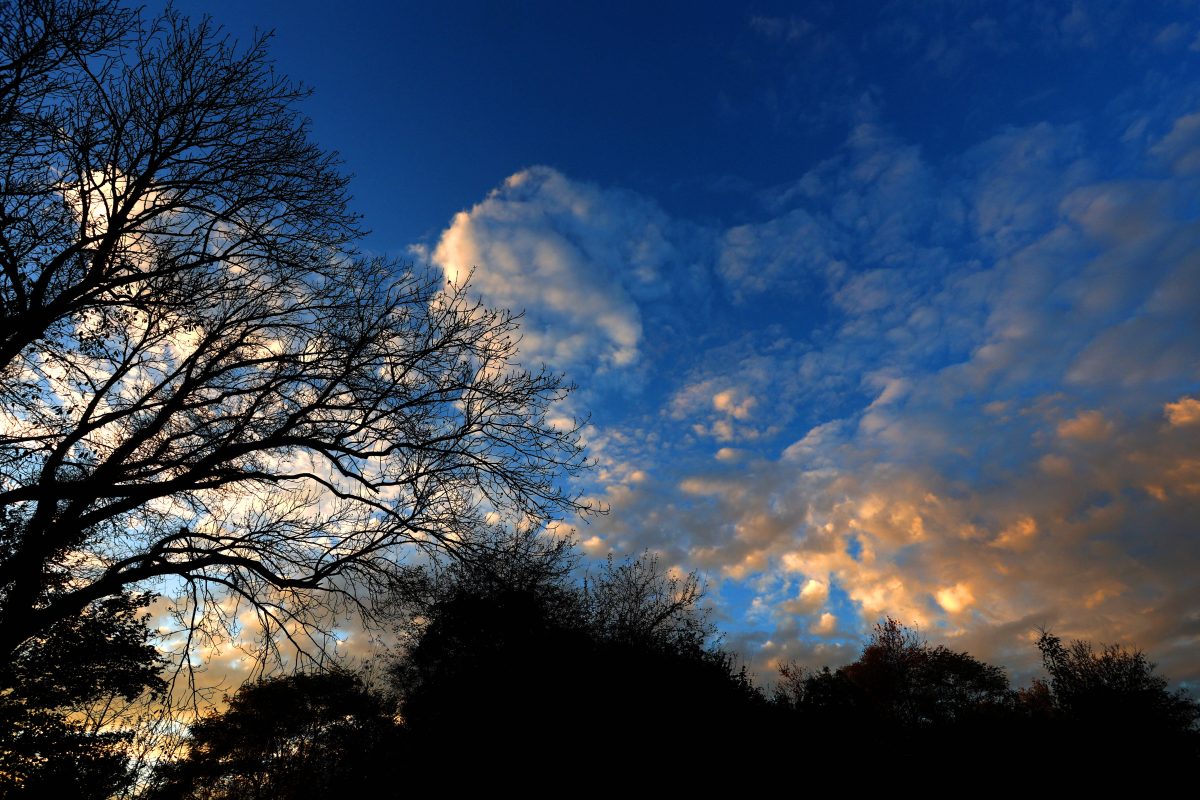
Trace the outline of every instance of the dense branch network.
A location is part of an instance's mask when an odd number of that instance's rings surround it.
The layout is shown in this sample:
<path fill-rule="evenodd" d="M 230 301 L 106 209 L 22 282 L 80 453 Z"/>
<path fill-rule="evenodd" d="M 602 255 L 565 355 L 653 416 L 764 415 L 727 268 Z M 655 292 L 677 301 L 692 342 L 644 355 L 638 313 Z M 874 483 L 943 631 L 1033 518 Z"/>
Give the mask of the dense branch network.
<path fill-rule="evenodd" d="M 576 425 L 552 424 L 551 409 L 567 392 L 559 376 L 515 365 L 517 318 L 472 302 L 465 287 L 445 283 L 438 273 L 356 256 L 352 245 L 360 234 L 335 157 L 312 144 L 294 105 L 306 92 L 274 72 L 261 38 L 240 49 L 207 20 L 194 25 L 170 11 L 148 24 L 104 0 L 7 4 L 0 11 L 0 181 L 0 645 L 7 651 L 101 599 L 167 576 L 247 597 L 282 625 L 319 588 L 356 598 L 396 562 L 400 546 L 468 547 L 478 521 L 494 511 L 528 526 L 586 508 L 562 480 L 583 465 Z"/>

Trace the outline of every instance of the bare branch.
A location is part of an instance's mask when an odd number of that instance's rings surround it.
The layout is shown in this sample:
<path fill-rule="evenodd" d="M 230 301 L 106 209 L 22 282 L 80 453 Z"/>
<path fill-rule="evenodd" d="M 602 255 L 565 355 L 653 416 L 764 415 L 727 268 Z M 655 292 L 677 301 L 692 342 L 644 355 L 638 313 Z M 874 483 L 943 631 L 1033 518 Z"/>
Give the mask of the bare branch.
<path fill-rule="evenodd" d="M 576 426 L 563 430 L 550 422 L 549 411 L 570 391 L 562 377 L 516 364 L 517 317 L 484 307 L 432 270 L 357 256 L 358 219 L 346 209 L 346 186 L 336 157 L 312 144 L 295 105 L 307 92 L 274 71 L 262 38 L 239 50 L 210 20 L 193 24 L 171 10 L 147 23 L 103 0 L 46 0 L 5 5 L 0 46 L 0 181 L 0 645 L 6 652 L 106 597 L 172 580 L 234 594 L 253 605 L 272 635 L 291 636 L 324 601 L 359 606 L 413 550 L 466 547 L 483 518 L 498 513 L 518 525 L 543 524 L 589 508 L 565 483 L 584 464 Z"/>

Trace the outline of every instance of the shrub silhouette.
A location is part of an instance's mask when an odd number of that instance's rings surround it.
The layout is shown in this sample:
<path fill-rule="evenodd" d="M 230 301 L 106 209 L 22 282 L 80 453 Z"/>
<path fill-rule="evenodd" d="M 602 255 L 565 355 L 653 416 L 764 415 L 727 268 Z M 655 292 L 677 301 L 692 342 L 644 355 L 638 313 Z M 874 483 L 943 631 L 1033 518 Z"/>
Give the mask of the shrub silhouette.
<path fill-rule="evenodd" d="M 1173 692 L 1141 651 L 1076 641 L 1068 645 L 1045 631 L 1037 642 L 1050 680 L 1038 680 L 1018 691 L 1011 690 L 1005 672 L 966 653 L 928 644 L 917 632 L 890 618 L 876 626 L 857 661 L 836 669 L 807 670 L 793 664 L 783 666 L 776 700 L 792 712 L 790 736 L 829 767 L 851 769 L 861 764 L 863 752 L 886 753 L 889 758 L 936 758 L 954 769 L 992 769 L 998 764 L 1018 765 L 1022 778 L 1056 781 L 1068 773 L 1087 783 L 1113 773 L 1128 774 L 1150 767 L 1160 776 L 1195 767 L 1198 756 L 1196 721 L 1200 718 L 1200 706 L 1181 690 Z M 1105 764 L 1106 772 L 1096 772 L 1096 764 Z"/>

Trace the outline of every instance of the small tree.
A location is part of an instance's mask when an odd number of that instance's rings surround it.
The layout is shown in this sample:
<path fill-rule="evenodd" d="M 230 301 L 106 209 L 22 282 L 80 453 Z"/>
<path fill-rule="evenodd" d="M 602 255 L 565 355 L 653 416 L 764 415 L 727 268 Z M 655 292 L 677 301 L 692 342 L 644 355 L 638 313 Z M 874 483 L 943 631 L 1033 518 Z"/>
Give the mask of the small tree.
<path fill-rule="evenodd" d="M 1057 636 L 1043 630 L 1037 644 L 1050 679 L 1048 688 L 1055 720 L 1071 731 L 1066 739 L 1075 758 L 1091 759 L 1105 753 L 1163 763 L 1200 757 L 1199 704 L 1182 690 L 1170 691 L 1167 680 L 1155 672 L 1155 666 L 1141 650 L 1110 644 L 1096 650 L 1090 642 L 1079 640 L 1066 644 Z"/>
<path fill-rule="evenodd" d="M 869 727 L 886 736 L 900 730 L 912 732 L 971 724 L 1011 705 L 1012 697 L 1007 676 L 1001 668 L 981 662 L 965 652 L 956 652 L 942 645 L 931 646 L 918 632 L 889 617 L 876 625 L 858 660 L 834 671 L 811 672 L 790 664 L 782 667 L 782 696 L 801 712 L 841 725 Z"/>
<path fill-rule="evenodd" d="M 581 596 L 594 629 L 610 641 L 653 645 L 676 651 L 689 650 L 700 652 L 715 639 L 716 629 L 709 620 L 709 611 L 700 605 L 705 590 L 698 574 L 677 575 L 662 568 L 656 555 L 648 551 L 636 558 L 616 562 L 611 554 L 599 569 L 590 572 L 583 582 Z"/>
<path fill-rule="evenodd" d="M 403 753 L 402 732 L 383 697 L 371 692 L 359 677 L 344 672 L 334 671 L 280 677 L 244 685 L 230 700 L 224 712 L 210 715 L 191 727 L 186 757 L 159 766 L 149 797 L 159 800 L 194 798 L 208 800 L 298 800 L 370 794 L 395 780 L 389 761 Z"/>
<path fill-rule="evenodd" d="M 357 255 L 358 220 L 346 210 L 346 186 L 335 157 L 311 143 L 296 104 L 306 92 L 273 70 L 263 37 L 241 49 L 208 20 L 193 24 L 172 10 L 149 22 L 107 0 L 23 0 L 0 5 L 0 450 L 0 650 L 6 657 L 103 601 L 138 587 L 180 587 L 191 609 L 238 615 L 212 595 L 237 597 L 255 610 L 268 643 L 282 634 L 303 650 L 305 631 L 319 636 L 321 616 L 342 601 L 360 609 L 411 547 L 468 550 L 483 516 L 498 511 L 533 526 L 586 507 L 561 481 L 583 464 L 576 429 L 549 421 L 548 411 L 568 391 L 558 376 L 516 366 L 516 318 L 471 302 L 465 287 L 445 284 L 436 273 Z M 180 617 L 193 634 L 204 614 Z"/>
<path fill-rule="evenodd" d="M 634 753 L 653 753 L 655 759 L 685 758 L 698 752 L 700 731 L 729 731 L 752 724 L 766 703 L 728 653 L 705 642 L 709 630 L 698 605 L 702 597 L 696 574 L 673 578 L 650 556 L 606 563 L 583 584 L 561 567 L 574 561 L 570 550 L 537 550 L 521 569 L 503 562 L 494 573 L 484 563 L 471 570 L 458 565 L 439 585 L 433 601 L 419 604 L 409 641 L 392 669 L 393 688 L 401 701 L 402 715 L 424 763 L 469 759 L 473 765 L 520 762 L 531 750 L 567 743 L 586 752 L 615 747 Z M 537 782 L 572 776 L 570 764 L 540 761 Z M 613 771 L 636 764 L 611 764 Z M 726 747 L 736 749 L 746 744 L 741 740 Z"/>
<path fill-rule="evenodd" d="M 113 701 L 131 701 L 143 694 L 145 686 L 160 694 L 165 684 L 158 674 L 161 662 L 142 617 L 149 597 L 123 595 L 97 602 L 81 616 L 60 621 L 43 634 L 22 644 L 6 667 L 4 690 L 0 692 L 0 795 L 19 797 L 47 797 L 108 798 L 127 786 L 135 777 L 125 757 L 124 746 L 130 736 L 89 724 L 92 708 Z"/>

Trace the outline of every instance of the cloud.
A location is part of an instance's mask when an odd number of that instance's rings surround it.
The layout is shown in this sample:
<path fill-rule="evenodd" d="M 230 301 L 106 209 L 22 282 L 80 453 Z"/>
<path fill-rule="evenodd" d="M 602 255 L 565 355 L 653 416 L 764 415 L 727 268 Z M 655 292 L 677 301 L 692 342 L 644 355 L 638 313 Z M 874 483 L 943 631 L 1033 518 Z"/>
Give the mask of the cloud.
<path fill-rule="evenodd" d="M 779 606 L 789 613 L 804 614 L 810 614 L 821 609 L 829 598 L 829 586 L 825 581 L 815 578 L 810 578 L 802 582 L 798 591 L 792 600 L 785 601 Z"/>
<path fill-rule="evenodd" d="M 938 199 L 930 189 L 934 179 L 916 147 L 897 141 L 874 123 L 856 124 L 841 153 L 818 164 L 799 179 L 771 191 L 766 202 L 777 214 L 768 220 L 732 227 L 723 236 L 717 266 L 736 300 L 745 301 L 768 292 L 808 293 L 826 288 L 832 290 L 836 304 L 866 313 L 881 307 L 881 294 L 894 289 L 892 269 L 922 263 L 927 268 L 941 261 L 936 240 L 931 247 L 916 242 L 913 233 L 942 227 L 941 218 L 961 216 L 953 200 Z M 849 264 L 874 268 L 867 272 L 849 268 Z"/>
<path fill-rule="evenodd" d="M 821 635 L 827 635 L 832 633 L 836 630 L 837 624 L 837 618 L 832 613 L 826 612 L 821 614 L 817 622 L 812 628 L 812 632 Z"/>
<path fill-rule="evenodd" d="M 807 383 L 814 368 L 803 345 L 785 336 L 770 336 L 769 341 L 756 334 L 738 334 L 732 340 L 713 346 L 698 360 L 693 352 L 679 354 L 690 366 L 671 395 L 665 414 L 669 420 L 680 423 L 681 442 L 713 440 L 721 444 L 745 444 L 770 440 L 792 420 L 797 411 L 797 399 L 802 396 L 828 398 L 834 388 L 827 383 Z"/>
<path fill-rule="evenodd" d="M 1196 459 L 1186 453 L 1200 406 L 1178 391 L 1195 384 L 1200 336 L 1179 297 L 1192 295 L 1181 274 L 1195 271 L 1194 220 L 1153 212 L 1176 189 L 1158 178 L 1116 183 L 1093 180 L 1096 168 L 1082 161 L 1076 132 L 1038 127 L 977 146 L 959 163 L 971 169 L 944 179 L 964 200 L 964 222 L 980 234 L 978 259 L 991 258 L 991 268 L 975 269 L 970 254 L 940 273 L 908 272 L 893 290 L 865 293 L 874 272 L 854 269 L 831 279 L 844 321 L 839 335 L 825 345 L 822 361 L 847 341 L 856 347 L 841 363 L 855 364 L 876 393 L 858 414 L 817 425 L 743 479 L 729 475 L 715 518 L 742 520 L 724 555 L 705 545 L 704 559 L 724 566 L 826 572 L 863 623 L 889 613 L 971 644 L 980 654 L 1022 670 L 1036 659 L 1024 636 L 1035 625 L 1048 624 L 1065 634 L 1132 641 L 1150 649 L 1174 677 L 1196 679 L 1194 653 L 1198 611 L 1172 616 L 1199 586 L 1184 567 L 1199 557 L 1190 526 L 1200 482 Z M 938 365 L 925 356 L 949 336 L 971 344 L 963 359 Z M 860 330 L 874 330 L 875 352 L 861 346 Z M 780 604 L 780 626 L 799 607 Z M 870 363 L 891 363 L 890 372 L 869 372 Z M 1009 169 L 1016 158 L 1027 161 L 1022 175 Z M 1155 423 L 1165 413 L 1171 433 Z M 1119 207 L 1136 213 L 1110 218 Z"/>
<path fill-rule="evenodd" d="M 951 614 L 957 614 L 967 609 L 975 602 L 975 598 L 968 584 L 961 581 L 952 586 L 943 588 L 937 591 L 935 595 L 938 604 L 947 612 Z"/>
<path fill-rule="evenodd" d="M 671 220 L 653 202 L 641 196 L 571 180 L 549 167 L 533 167 L 511 175 L 483 201 L 455 216 L 433 250 L 432 259 L 453 282 L 470 278 L 473 287 L 490 305 L 524 311 L 521 351 L 526 362 L 544 362 L 562 370 L 610 372 L 628 369 L 641 361 L 646 322 L 640 304 L 703 290 L 673 239 Z"/>
<path fill-rule="evenodd" d="M 819 274 L 837 259 L 828 249 L 827 238 L 818 222 L 801 210 L 787 217 L 756 225 L 744 225 L 733 228 L 725 234 L 719 265 L 721 275 L 730 284 L 737 299 L 742 301 L 749 295 L 780 287 L 781 279 L 786 277 L 792 288 L 804 287 L 809 273 Z"/>
<path fill-rule="evenodd" d="M 1174 123 L 1169 133 L 1151 148 L 1150 153 L 1167 162 L 1175 173 L 1182 175 L 1193 175 L 1200 174 L 1200 112 L 1179 117 Z"/>
<path fill-rule="evenodd" d="M 1097 441 L 1102 440 L 1110 436 L 1113 430 L 1113 425 L 1101 412 L 1094 410 L 1087 410 L 1079 413 L 1075 416 L 1060 423 L 1057 427 L 1057 434 L 1060 438 L 1084 441 Z"/>
<path fill-rule="evenodd" d="M 1188 426 L 1200 423 L 1200 399 L 1192 397 L 1184 397 L 1176 401 L 1165 404 L 1164 412 L 1171 426 Z"/>
<path fill-rule="evenodd" d="M 1035 545 L 1038 534 L 1038 525 L 1036 519 L 1030 516 L 1022 516 L 1001 531 L 991 542 L 992 546 L 1015 551 L 1026 551 Z M 1057 472 L 1061 476 L 1065 470 Z"/>

